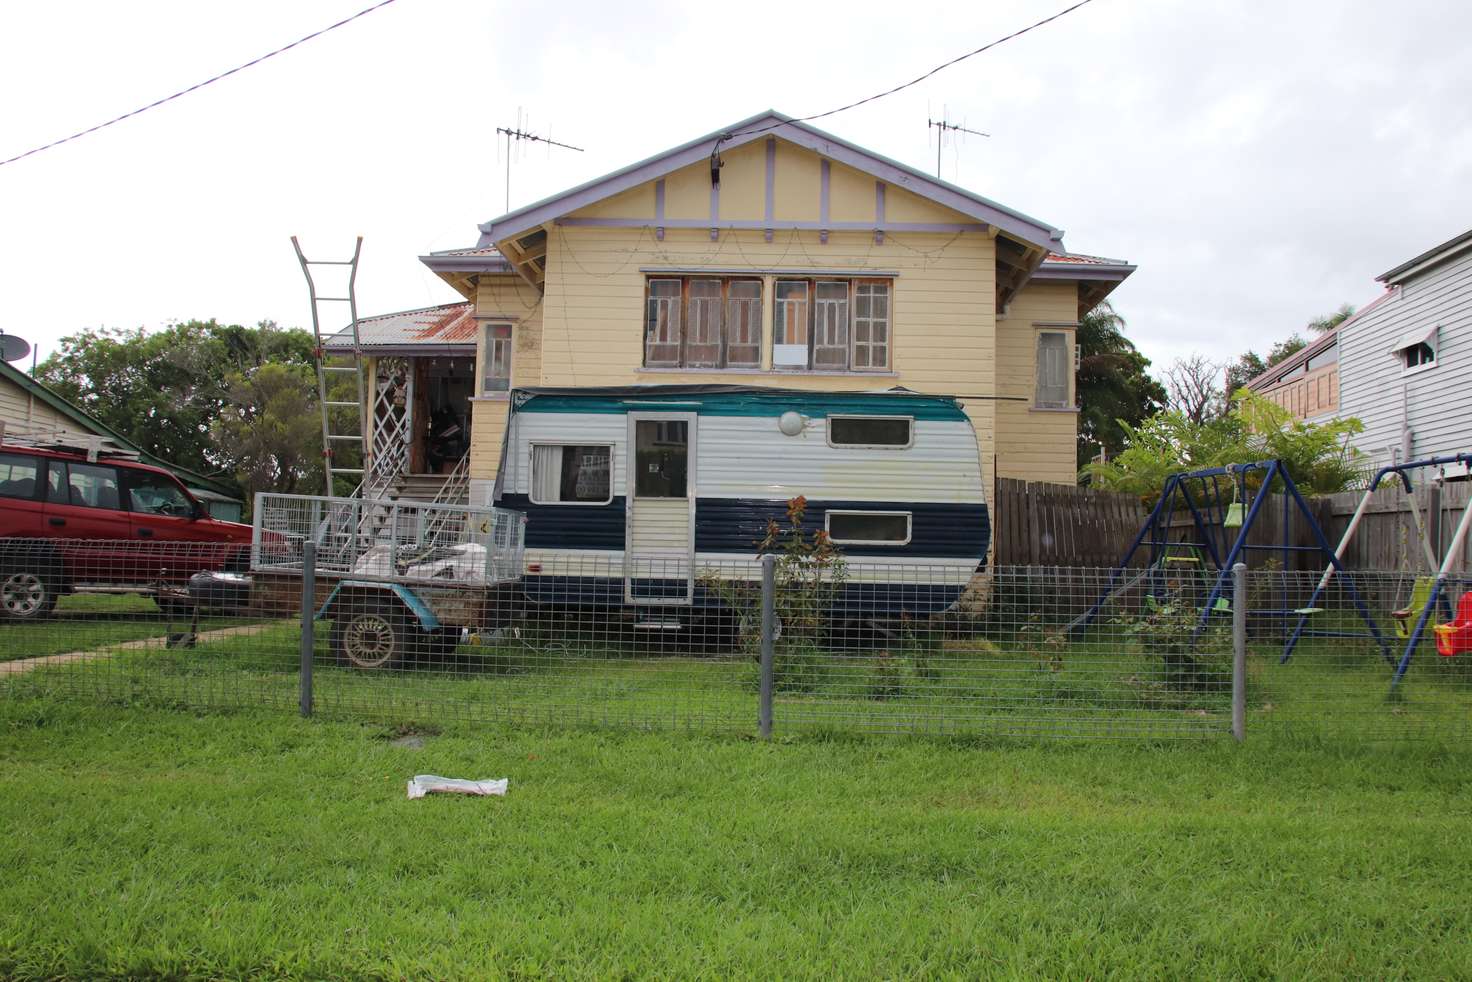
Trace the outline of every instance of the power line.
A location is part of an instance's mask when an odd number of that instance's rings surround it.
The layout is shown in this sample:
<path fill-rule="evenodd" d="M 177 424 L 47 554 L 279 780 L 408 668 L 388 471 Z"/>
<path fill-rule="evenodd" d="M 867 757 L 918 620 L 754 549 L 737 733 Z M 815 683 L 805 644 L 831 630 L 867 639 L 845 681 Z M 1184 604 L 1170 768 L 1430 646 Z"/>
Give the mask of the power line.
<path fill-rule="evenodd" d="M 88 128 L 4 160 L 0 160 L 0 166 L 14 162 L 98 131 L 193 92 L 292 49 L 306 42 L 330 32 L 396 1 L 394 0 L 379 0 L 379 2 L 337 22 L 236 67 L 141 107 Z"/>
<path fill-rule="evenodd" d="M 1093 0 L 1079 0 L 1074 4 L 1030 25 L 941 64 L 914 79 L 873 95 L 834 109 L 792 120 L 794 122 L 810 122 L 849 110 L 897 93 L 925 81 L 943 70 L 1048 24 L 1088 4 Z M 778 123 L 736 133 L 723 134 L 717 141 L 717 145 L 733 137 L 757 134 L 778 128 L 786 124 Z"/>

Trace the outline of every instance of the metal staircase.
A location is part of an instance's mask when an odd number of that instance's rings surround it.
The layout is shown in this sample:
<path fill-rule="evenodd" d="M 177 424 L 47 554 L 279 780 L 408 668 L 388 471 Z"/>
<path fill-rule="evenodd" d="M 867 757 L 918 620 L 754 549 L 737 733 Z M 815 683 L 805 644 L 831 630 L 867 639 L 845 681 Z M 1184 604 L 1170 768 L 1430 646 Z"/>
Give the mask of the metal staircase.
<path fill-rule="evenodd" d="M 341 495 L 338 478 L 344 478 L 348 486 L 354 487 L 353 495 L 364 489 L 371 460 L 368 436 L 367 404 L 355 296 L 355 282 L 362 237 L 357 238 L 352 258 L 345 260 L 312 261 L 306 258 L 295 235 L 291 240 L 308 285 L 312 311 L 314 350 L 323 441 L 323 455 L 327 496 Z M 326 304 L 348 304 L 352 345 L 345 351 L 327 352 L 323 334 L 323 312 Z M 345 296 L 325 296 L 319 293 L 312 267 L 347 266 L 348 274 Z M 349 376 L 353 379 L 354 400 L 344 399 L 343 385 L 333 384 Z"/>

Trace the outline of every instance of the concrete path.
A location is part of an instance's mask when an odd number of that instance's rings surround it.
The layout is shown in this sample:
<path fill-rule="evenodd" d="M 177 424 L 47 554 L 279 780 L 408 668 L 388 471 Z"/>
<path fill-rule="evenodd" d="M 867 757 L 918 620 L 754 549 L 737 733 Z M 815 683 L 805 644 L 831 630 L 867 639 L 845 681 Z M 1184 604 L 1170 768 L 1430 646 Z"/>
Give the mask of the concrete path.
<path fill-rule="evenodd" d="M 92 650 L 65 653 L 4 662 L 0 662 L 0 676 L 24 673 L 40 667 L 98 660 L 107 658 L 119 651 L 166 647 L 166 636 L 157 636 L 152 638 L 123 642 Z M 202 632 L 197 635 L 197 642 L 206 642 L 225 638 L 249 636 L 260 633 L 274 626 L 272 622 L 261 623 Z"/>

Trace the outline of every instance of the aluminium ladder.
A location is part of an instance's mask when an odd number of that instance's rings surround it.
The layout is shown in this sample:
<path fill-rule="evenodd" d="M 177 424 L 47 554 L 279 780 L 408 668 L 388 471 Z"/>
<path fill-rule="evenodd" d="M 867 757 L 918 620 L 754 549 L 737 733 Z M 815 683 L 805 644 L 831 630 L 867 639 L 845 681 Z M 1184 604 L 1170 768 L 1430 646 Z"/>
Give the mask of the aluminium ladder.
<path fill-rule="evenodd" d="M 340 476 L 348 479 L 356 490 L 365 479 L 368 454 L 368 426 L 361 347 L 355 297 L 355 281 L 362 240 L 358 236 L 351 260 L 310 261 L 305 256 L 295 235 L 291 240 L 308 285 L 311 302 L 315 360 L 322 431 L 326 493 L 329 497 L 339 495 L 336 479 Z M 323 304 L 347 303 L 350 320 L 351 351 L 327 353 L 322 330 Z M 319 293 L 312 272 L 313 266 L 345 266 L 349 268 L 345 296 L 324 296 Z M 340 394 L 328 380 L 350 374 L 354 381 L 355 401 L 331 397 Z M 353 455 L 349 452 L 354 445 L 358 448 L 357 466 L 351 466 Z"/>

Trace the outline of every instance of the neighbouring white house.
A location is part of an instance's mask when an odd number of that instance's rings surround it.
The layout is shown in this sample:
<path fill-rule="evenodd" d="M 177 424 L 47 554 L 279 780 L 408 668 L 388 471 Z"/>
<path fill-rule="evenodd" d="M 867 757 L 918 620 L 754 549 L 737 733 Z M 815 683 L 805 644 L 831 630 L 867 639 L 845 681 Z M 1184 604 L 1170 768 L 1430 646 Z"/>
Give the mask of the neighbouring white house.
<path fill-rule="evenodd" d="M 1377 276 L 1385 291 L 1336 328 L 1250 382 L 1248 387 L 1273 400 L 1305 420 L 1357 417 L 1366 427 L 1354 444 L 1377 465 L 1472 451 L 1472 229 Z"/>

